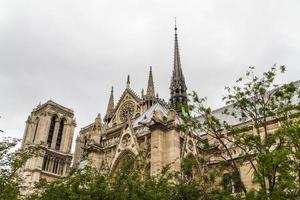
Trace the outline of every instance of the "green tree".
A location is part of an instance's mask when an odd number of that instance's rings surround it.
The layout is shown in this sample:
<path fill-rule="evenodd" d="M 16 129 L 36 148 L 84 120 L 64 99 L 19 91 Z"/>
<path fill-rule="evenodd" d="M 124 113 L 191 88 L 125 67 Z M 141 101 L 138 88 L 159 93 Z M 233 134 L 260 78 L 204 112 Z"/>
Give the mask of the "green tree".
<path fill-rule="evenodd" d="M 17 151 L 16 150 L 16 146 L 20 140 L 13 138 L 2 138 L 0 142 L 0 199 L 7 200 L 13 200 L 17 199 L 20 194 L 20 190 L 25 188 L 22 184 L 23 182 L 22 178 L 19 176 L 18 172 L 20 169 L 31 156 L 35 155 L 35 151 L 34 148 L 29 148 Z"/>
<path fill-rule="evenodd" d="M 297 88 L 295 84 L 291 83 L 279 86 L 274 83 L 278 70 L 283 74 L 285 71 L 285 65 L 278 68 L 274 66 L 260 77 L 254 75 L 254 68 L 250 66 L 250 70 L 246 74 L 245 79 L 241 78 L 237 80 L 237 85 L 232 88 L 226 87 L 228 94 L 224 99 L 227 105 L 233 105 L 234 110 L 226 112 L 230 115 L 241 118 L 245 118 L 251 121 L 252 131 L 242 132 L 244 127 L 231 127 L 225 123 L 227 130 L 241 132 L 238 134 L 234 134 L 233 139 L 229 141 L 242 152 L 238 156 L 249 162 L 254 173 L 255 180 L 259 185 L 258 198 L 265 199 L 281 199 L 296 198 L 290 195 L 295 188 L 295 178 L 290 157 L 291 153 L 289 145 L 286 145 L 288 141 L 268 127 L 268 123 L 271 121 L 287 125 L 291 123 L 290 117 L 292 113 L 298 110 L 297 103 L 293 101 L 297 94 Z M 286 130 L 284 135 L 288 134 Z"/>
<path fill-rule="evenodd" d="M 145 176 L 145 166 L 147 165 L 146 160 L 142 157 L 142 153 L 136 157 L 127 157 L 114 174 L 102 174 L 88 164 L 83 169 L 77 168 L 73 169 L 69 177 L 53 182 L 42 181 L 36 185 L 36 192 L 26 199 L 50 200 L 55 199 L 73 200 L 78 199 L 89 199 L 120 200 L 124 199 L 141 200 L 157 200 L 182 199 L 197 200 L 204 196 L 202 193 L 205 192 L 196 181 L 192 180 L 188 181 L 180 178 L 177 173 L 170 171 L 168 165 L 163 169 L 160 174 L 153 176 Z"/>
<path fill-rule="evenodd" d="M 244 78 L 240 78 L 236 81 L 236 85 L 232 87 L 225 87 L 228 93 L 223 99 L 230 109 L 225 109 L 223 114 L 229 115 L 240 120 L 245 125 L 233 126 L 215 116 L 210 107 L 206 106 L 206 98 L 201 98 L 194 92 L 191 96 L 191 100 L 189 105 L 184 106 L 185 116 L 183 129 L 190 129 L 197 130 L 208 135 L 218 143 L 211 144 L 206 140 L 200 143 L 207 155 L 214 155 L 222 160 L 219 165 L 220 172 L 223 166 L 231 168 L 232 174 L 240 183 L 244 196 L 250 199 L 295 199 L 299 189 L 299 152 L 297 136 L 300 134 L 297 128 L 299 124 L 297 113 L 299 112 L 299 102 L 294 102 L 297 98 L 298 92 L 296 85 L 291 83 L 280 86 L 274 84 L 278 71 L 284 74 L 285 66 L 278 67 L 274 66 L 260 77 L 254 74 L 254 67 L 250 67 Z M 259 185 L 259 189 L 248 191 L 241 178 L 240 167 L 244 162 L 249 162 L 254 173 L 254 181 Z M 282 124 L 278 131 L 274 133 L 268 126 L 270 122 L 277 122 Z M 201 116 L 200 119 L 194 116 Z"/>

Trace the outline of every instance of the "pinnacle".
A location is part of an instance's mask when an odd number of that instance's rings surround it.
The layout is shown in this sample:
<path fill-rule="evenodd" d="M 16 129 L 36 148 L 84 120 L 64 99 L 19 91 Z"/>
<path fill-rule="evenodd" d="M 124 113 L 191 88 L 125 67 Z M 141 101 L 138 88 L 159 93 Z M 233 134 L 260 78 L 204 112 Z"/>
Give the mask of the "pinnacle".
<path fill-rule="evenodd" d="M 111 117 L 109 116 L 113 113 L 114 107 L 114 98 L 113 91 L 113 87 L 112 85 L 111 92 L 109 100 L 106 114 L 106 118 Z"/>
<path fill-rule="evenodd" d="M 147 90 L 146 95 L 149 96 L 155 96 L 154 88 L 154 84 L 152 70 L 152 66 L 150 66 L 150 68 L 148 82 Z"/>

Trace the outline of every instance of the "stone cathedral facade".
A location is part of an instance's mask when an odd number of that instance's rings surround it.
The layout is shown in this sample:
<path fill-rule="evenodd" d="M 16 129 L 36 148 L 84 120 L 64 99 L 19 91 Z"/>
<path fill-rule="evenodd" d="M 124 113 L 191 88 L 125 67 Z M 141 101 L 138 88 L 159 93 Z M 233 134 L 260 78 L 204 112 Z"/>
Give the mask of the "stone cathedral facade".
<path fill-rule="evenodd" d="M 197 154 L 195 136 L 188 136 L 182 133 L 176 132 L 176 125 L 180 123 L 180 111 L 176 105 L 187 102 L 187 89 L 181 66 L 177 34 L 177 28 L 175 25 L 174 63 L 170 87 L 170 99 L 168 103 L 158 97 L 155 91 L 153 74 L 151 66 L 149 72 L 147 89 L 138 95 L 131 89 L 129 74 L 123 93 L 117 102 L 114 101 L 113 87 L 110 95 L 106 113 L 102 119 L 100 114 L 97 115 L 94 122 L 80 129 L 79 134 L 76 139 L 75 150 L 74 154 L 71 153 L 71 149 L 76 123 L 73 110 L 69 109 L 50 100 L 45 103 L 34 108 L 27 120 L 21 148 L 25 148 L 29 146 L 37 146 L 40 150 L 41 154 L 28 160 L 19 173 L 25 178 L 26 184 L 30 186 L 35 182 L 41 179 L 45 179 L 49 181 L 67 176 L 72 162 L 75 165 L 83 165 L 87 157 L 99 171 L 112 172 L 116 170 L 122 160 L 128 156 L 135 156 L 142 150 L 149 152 L 146 158 L 148 163 L 146 171 L 150 174 L 158 173 L 164 165 L 174 162 L 171 168 L 174 170 L 180 170 L 181 166 L 181 159 L 190 154 Z"/>
<path fill-rule="evenodd" d="M 205 134 L 180 133 L 176 128 L 182 122 L 180 110 L 178 104 L 187 103 L 187 88 L 181 65 L 178 42 L 177 28 L 175 25 L 174 56 L 173 70 L 170 85 L 170 100 L 166 102 L 158 97 L 155 92 L 154 79 L 152 68 L 150 67 L 146 91 L 142 90 L 140 96 L 132 90 L 129 75 L 123 92 L 119 100 L 115 103 L 113 88 L 111 90 L 106 112 L 103 119 L 99 113 L 93 122 L 86 126 L 81 128 L 76 139 L 75 151 L 72 155 L 71 149 L 76 123 L 73 111 L 50 100 L 45 103 L 34 108 L 27 120 L 21 148 L 25 148 L 29 146 L 38 146 L 41 154 L 28 160 L 19 173 L 25 178 L 25 183 L 29 186 L 40 179 L 53 180 L 67 176 L 72 162 L 74 166 L 82 166 L 89 160 L 101 172 L 114 173 L 125 158 L 137 156 L 142 151 L 147 152 L 144 158 L 146 162 L 145 173 L 152 175 L 159 173 L 163 166 L 172 163 L 170 169 L 177 171 L 181 170 L 182 162 L 185 157 L 197 157 L 201 152 L 201 147 L 197 141 L 206 140 L 215 145 L 216 140 Z M 230 105 L 213 111 L 214 116 L 234 126 L 246 126 L 248 131 L 254 131 L 252 121 L 246 118 L 240 120 L 229 115 L 225 115 L 223 111 L 233 109 Z M 256 187 L 253 178 L 250 164 L 246 162 L 240 166 L 241 178 L 247 187 Z M 274 132 L 280 125 L 280 120 L 268 118 L 268 129 Z M 210 167 L 214 168 L 222 159 L 216 155 L 212 155 L 210 159 Z M 232 192 L 240 192 L 239 180 L 231 180 Z M 224 176 L 230 173 L 225 171 Z M 300 85 L 299 80 L 296 85 Z"/>
<path fill-rule="evenodd" d="M 180 121 L 180 112 L 177 105 L 181 103 L 186 103 L 187 99 L 187 88 L 181 66 L 177 34 L 177 27 L 175 27 L 174 61 L 173 72 L 170 85 L 170 101 L 167 103 L 155 95 L 155 91 L 153 74 L 151 66 L 149 72 L 147 89 L 144 93 L 143 89 L 140 96 L 135 93 L 131 88 L 130 81 L 130 77 L 128 76 L 126 85 L 122 95 L 115 104 L 114 99 L 113 89 L 112 87 L 106 113 L 103 120 L 99 114 L 92 123 L 82 128 L 81 129 L 77 138 L 74 157 L 74 165 L 80 165 L 85 158 L 91 160 L 93 165 L 101 171 L 109 172 L 113 172 L 118 169 L 121 162 L 129 156 L 136 157 L 140 151 L 147 151 L 147 163 L 145 171 L 152 175 L 160 172 L 163 166 L 173 162 L 171 169 L 179 171 L 181 167 L 181 159 L 188 154 L 196 154 L 195 138 L 176 131 L 176 126 Z"/>

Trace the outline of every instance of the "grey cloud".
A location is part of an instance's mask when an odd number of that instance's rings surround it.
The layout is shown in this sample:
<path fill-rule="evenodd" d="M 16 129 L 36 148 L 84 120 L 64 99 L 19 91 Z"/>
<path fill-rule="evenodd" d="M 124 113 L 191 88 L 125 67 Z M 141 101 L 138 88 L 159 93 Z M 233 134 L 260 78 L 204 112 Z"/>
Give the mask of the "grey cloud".
<path fill-rule="evenodd" d="M 76 134 L 81 127 L 90 123 L 99 112 L 104 116 L 111 86 L 115 86 L 115 101 L 125 88 L 126 76 L 130 74 L 133 89 L 139 94 L 142 88 L 146 88 L 149 66 L 153 66 L 155 89 L 165 100 L 169 98 L 169 84 L 172 68 L 174 34 L 173 30 L 174 16 L 177 16 L 179 29 L 179 43 L 183 69 L 189 90 L 195 90 L 207 97 L 214 108 L 222 106 L 221 98 L 224 93 L 224 85 L 230 85 L 237 78 L 243 74 L 249 65 L 256 65 L 258 72 L 262 72 L 275 63 L 288 65 L 287 74 L 280 77 L 278 82 L 299 80 L 300 27 L 298 26 L 300 1 L 197 1 L 176 1 L 172 0 L 162 1 L 134 0 L 126 1 L 94 1 L 54 0 L 34 1 L 0 0 L 0 79 L 1 89 L 0 112 L 0 127 L 7 135 L 22 138 L 26 118 L 34 106 L 51 98 L 58 103 L 74 109 L 78 123 Z"/>

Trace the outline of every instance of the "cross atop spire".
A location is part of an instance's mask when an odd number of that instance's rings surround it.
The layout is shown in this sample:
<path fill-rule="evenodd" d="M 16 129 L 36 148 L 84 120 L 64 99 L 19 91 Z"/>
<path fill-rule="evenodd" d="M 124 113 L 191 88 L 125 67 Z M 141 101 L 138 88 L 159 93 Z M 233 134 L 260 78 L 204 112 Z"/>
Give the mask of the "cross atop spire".
<path fill-rule="evenodd" d="M 113 113 L 114 107 L 114 100 L 113 89 L 113 85 L 111 88 L 111 92 L 109 100 L 107 109 L 106 114 L 104 119 L 105 121 L 109 121 L 111 118 Z"/>
<path fill-rule="evenodd" d="M 154 84 L 152 72 L 152 66 L 150 66 L 150 68 L 148 82 L 147 92 L 146 95 L 151 96 L 155 96 L 154 88 Z"/>
<path fill-rule="evenodd" d="M 180 112 L 180 107 L 179 109 L 178 104 L 183 104 L 187 102 L 187 96 L 186 91 L 187 89 L 182 71 L 180 57 L 178 41 L 177 29 L 176 18 L 175 19 L 175 25 L 174 29 L 175 33 L 174 48 L 174 57 L 173 70 L 171 82 L 170 87 L 170 92 L 171 96 L 170 101 L 171 105 L 178 111 L 176 112 Z"/>

